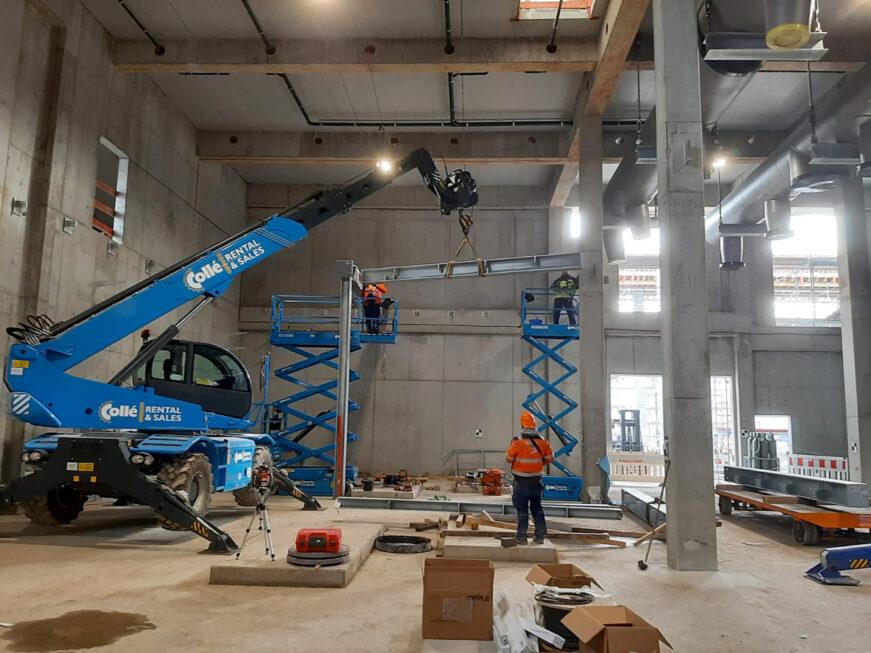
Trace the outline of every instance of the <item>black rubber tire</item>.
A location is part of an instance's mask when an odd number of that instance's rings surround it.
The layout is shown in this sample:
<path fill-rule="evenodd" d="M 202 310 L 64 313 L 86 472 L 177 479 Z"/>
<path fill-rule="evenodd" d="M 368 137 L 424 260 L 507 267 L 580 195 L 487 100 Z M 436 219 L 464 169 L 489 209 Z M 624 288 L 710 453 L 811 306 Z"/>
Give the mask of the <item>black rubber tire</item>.
<path fill-rule="evenodd" d="M 87 497 L 71 488 L 62 486 L 51 490 L 46 496 L 35 498 L 23 504 L 25 515 L 35 524 L 52 526 L 68 524 L 75 520 L 84 508 Z"/>
<path fill-rule="evenodd" d="M 185 456 L 180 456 L 163 465 L 157 475 L 160 482 L 176 491 L 186 495 L 186 500 L 196 513 L 202 516 L 207 514 L 210 503 L 212 491 L 212 468 L 207 456 L 203 454 L 192 454 Z M 158 522 L 164 529 L 182 531 L 188 529 L 157 515 Z"/>
<path fill-rule="evenodd" d="M 243 507 L 255 507 L 260 500 L 260 496 L 257 490 L 249 483 L 248 486 L 232 491 L 236 504 Z M 267 446 L 256 446 L 252 460 L 252 476 L 255 469 L 262 465 L 272 466 L 272 457 L 271 452 Z"/>
<path fill-rule="evenodd" d="M 805 546 L 812 546 L 817 544 L 820 532 L 820 528 L 814 524 L 795 519 L 793 519 L 793 536 L 796 542 Z"/>
<path fill-rule="evenodd" d="M 733 503 L 731 499 L 727 497 L 723 496 L 719 496 L 718 501 L 718 505 L 719 511 L 721 515 L 728 516 L 732 514 L 733 510 Z"/>

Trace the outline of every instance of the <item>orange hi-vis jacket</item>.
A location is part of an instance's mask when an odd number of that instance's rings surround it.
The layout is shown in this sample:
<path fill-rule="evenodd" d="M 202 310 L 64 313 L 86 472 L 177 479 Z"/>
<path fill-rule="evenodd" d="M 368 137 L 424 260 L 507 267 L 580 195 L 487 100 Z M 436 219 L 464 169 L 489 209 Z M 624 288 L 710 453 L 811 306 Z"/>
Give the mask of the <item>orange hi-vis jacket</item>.
<path fill-rule="evenodd" d="M 522 437 L 512 442 L 506 454 L 506 459 L 511 465 L 511 472 L 516 476 L 524 476 L 529 477 L 542 476 L 544 465 L 553 461 L 553 453 L 550 445 L 545 439 L 537 437 L 533 439 Z"/>

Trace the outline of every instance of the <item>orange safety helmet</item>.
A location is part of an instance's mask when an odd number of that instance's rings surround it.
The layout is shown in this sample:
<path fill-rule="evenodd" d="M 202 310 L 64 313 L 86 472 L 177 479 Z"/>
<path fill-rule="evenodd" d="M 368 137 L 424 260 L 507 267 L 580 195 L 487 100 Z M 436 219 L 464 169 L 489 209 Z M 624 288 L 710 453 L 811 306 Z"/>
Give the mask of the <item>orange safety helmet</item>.
<path fill-rule="evenodd" d="M 536 429 L 536 422 L 535 418 L 532 413 L 528 411 L 524 411 L 520 417 L 520 424 L 522 428 L 527 429 Z"/>

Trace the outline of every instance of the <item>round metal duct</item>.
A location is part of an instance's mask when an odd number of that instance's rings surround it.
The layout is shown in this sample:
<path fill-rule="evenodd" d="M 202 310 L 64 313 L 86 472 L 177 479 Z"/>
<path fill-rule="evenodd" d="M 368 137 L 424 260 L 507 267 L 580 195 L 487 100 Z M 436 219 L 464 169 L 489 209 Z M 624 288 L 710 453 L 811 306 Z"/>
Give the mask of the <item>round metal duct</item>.
<path fill-rule="evenodd" d="M 778 50 L 789 50 L 801 48 L 807 44 L 810 38 L 811 0 L 765 0 L 765 14 L 766 44 L 769 49 Z"/>
<path fill-rule="evenodd" d="M 743 259 L 743 237 L 735 236 L 725 236 L 720 238 L 720 250 L 721 262 L 718 268 L 722 271 L 733 271 L 741 269 L 745 267 L 745 263 Z"/>
<path fill-rule="evenodd" d="M 620 228 L 618 229 L 606 228 L 603 231 L 603 242 L 606 256 L 608 263 L 612 265 L 625 262 L 626 258 L 625 247 L 623 236 L 624 229 Z"/>
<path fill-rule="evenodd" d="M 858 144 L 860 155 L 859 175 L 863 177 L 871 177 L 871 117 L 865 117 L 859 124 L 857 129 L 858 135 Z"/>
<path fill-rule="evenodd" d="M 792 149 L 789 153 L 789 166 L 792 192 L 796 194 L 822 192 L 836 189 L 842 182 L 848 179 L 848 173 L 841 167 L 831 167 L 819 165 L 810 165 L 808 155 Z"/>
<path fill-rule="evenodd" d="M 773 240 L 787 238 L 793 234 L 790 229 L 791 209 L 789 201 L 784 199 L 769 199 L 764 202 L 764 219 L 766 224 L 767 232 L 765 238 Z"/>

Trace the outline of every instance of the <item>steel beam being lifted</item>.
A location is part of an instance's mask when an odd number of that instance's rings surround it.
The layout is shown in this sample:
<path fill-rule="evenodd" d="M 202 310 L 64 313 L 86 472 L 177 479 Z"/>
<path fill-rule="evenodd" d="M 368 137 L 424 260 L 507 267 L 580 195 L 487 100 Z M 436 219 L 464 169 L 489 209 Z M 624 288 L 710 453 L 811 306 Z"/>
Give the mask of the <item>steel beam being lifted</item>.
<path fill-rule="evenodd" d="M 479 261 L 466 261 L 454 262 L 451 274 L 447 274 L 449 263 L 437 263 L 408 266 L 399 266 L 365 269 L 361 271 L 361 282 L 403 281 L 481 276 L 479 272 Z M 482 260 L 484 276 L 578 269 L 582 267 L 581 253 L 565 253 Z"/>

